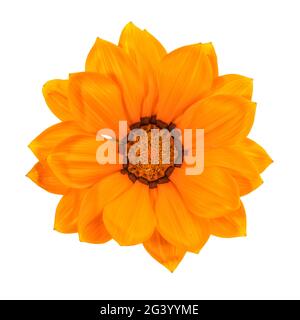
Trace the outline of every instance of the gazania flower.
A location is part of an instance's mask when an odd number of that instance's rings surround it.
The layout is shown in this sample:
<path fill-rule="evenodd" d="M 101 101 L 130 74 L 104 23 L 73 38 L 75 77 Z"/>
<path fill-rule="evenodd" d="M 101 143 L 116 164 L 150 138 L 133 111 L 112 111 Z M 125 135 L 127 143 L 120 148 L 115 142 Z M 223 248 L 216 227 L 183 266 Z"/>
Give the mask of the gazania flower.
<path fill-rule="evenodd" d="M 160 43 L 149 33 L 129 23 L 122 32 L 118 46 L 98 38 L 87 58 L 85 72 L 71 74 L 68 80 L 54 80 L 47 82 L 43 88 L 44 97 L 50 109 L 62 121 L 47 129 L 31 142 L 30 147 L 39 162 L 28 172 L 28 177 L 40 186 L 50 192 L 63 195 L 57 207 L 55 218 L 55 230 L 65 233 L 78 233 L 80 241 L 101 244 L 113 239 L 121 245 L 143 244 L 150 255 L 170 270 L 174 270 L 187 252 L 199 252 L 210 236 L 235 237 L 246 235 L 246 215 L 240 197 L 252 191 L 262 183 L 260 174 L 272 161 L 263 148 L 247 137 L 254 121 L 256 104 L 251 101 L 252 91 L 252 79 L 234 74 L 219 76 L 216 54 L 211 43 L 185 46 L 168 53 Z M 103 143 L 95 138 L 99 128 L 109 128 L 118 133 L 120 120 L 128 121 L 128 133 L 133 128 L 143 128 L 150 125 L 154 128 L 204 129 L 204 171 L 198 175 L 186 175 L 185 166 L 152 164 L 146 166 L 114 164 L 99 164 L 96 159 L 97 148 Z"/>

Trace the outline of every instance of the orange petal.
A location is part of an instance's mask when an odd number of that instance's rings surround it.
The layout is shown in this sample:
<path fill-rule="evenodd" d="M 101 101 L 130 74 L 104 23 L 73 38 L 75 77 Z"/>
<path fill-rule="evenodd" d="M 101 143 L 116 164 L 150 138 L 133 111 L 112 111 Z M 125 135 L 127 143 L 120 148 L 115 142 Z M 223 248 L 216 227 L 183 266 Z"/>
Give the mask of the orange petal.
<path fill-rule="evenodd" d="M 79 211 L 82 200 L 85 194 L 86 190 L 73 190 L 75 189 L 69 191 L 66 195 L 64 195 L 57 206 L 55 218 L 54 229 L 60 232 L 65 233 L 73 233 L 77 232 L 77 224 Z"/>
<path fill-rule="evenodd" d="M 158 231 L 155 231 L 150 239 L 144 242 L 144 246 L 150 255 L 169 270 L 172 272 L 176 269 L 178 265 L 184 257 L 186 251 L 173 245 L 168 242 L 160 235 Z"/>
<path fill-rule="evenodd" d="M 62 182 L 70 187 L 77 188 L 86 188 L 98 182 L 103 177 L 111 173 L 121 169 L 121 165 L 117 164 L 99 164 L 96 159 L 97 150 L 103 142 L 96 141 L 94 137 L 84 136 L 76 136 L 66 140 L 57 146 L 49 156 L 48 155 L 47 161 L 54 173 Z"/>
<path fill-rule="evenodd" d="M 193 219 L 196 227 L 198 231 L 201 235 L 201 242 L 196 246 L 198 247 L 188 250 L 189 251 L 193 253 L 198 254 L 204 246 L 208 240 L 210 236 L 209 223 L 209 219 L 198 217 L 200 216 L 193 215 Z"/>
<path fill-rule="evenodd" d="M 180 48 L 168 54 L 161 62 L 158 76 L 159 92 L 159 99 L 157 107 L 157 117 L 165 122 L 169 122 L 179 115 L 188 107 L 199 99 L 206 92 L 211 88 L 213 80 L 213 74 L 212 67 L 206 52 L 207 50 L 200 44 Z"/>
<path fill-rule="evenodd" d="M 258 171 L 254 165 L 241 151 L 236 149 L 235 146 L 226 146 L 228 147 L 209 149 L 205 150 L 205 167 L 212 167 L 216 166 L 231 169 L 229 170 L 235 171 L 241 175 L 246 177 L 253 178 L 258 175 Z"/>
<path fill-rule="evenodd" d="M 130 187 L 127 191 L 105 206 L 103 214 L 105 226 L 113 238 L 121 245 L 134 245 L 140 243 L 142 243 L 150 238 L 154 230 L 156 222 L 155 221 L 155 217 L 150 199 L 148 186 L 142 184 L 138 182 Z"/>
<path fill-rule="evenodd" d="M 97 72 L 110 77 L 120 86 L 129 118 L 133 123 L 139 121 L 141 112 L 142 102 L 144 94 L 144 89 L 142 84 L 142 80 L 139 75 L 136 65 L 130 58 L 124 50 L 117 46 L 107 41 L 97 38 L 97 39 L 87 58 L 86 65 L 86 71 L 91 72 Z"/>
<path fill-rule="evenodd" d="M 69 93 L 69 98 L 72 112 L 73 112 L 76 119 L 82 123 L 85 130 L 96 133 L 100 128 L 108 128 L 114 130 L 117 134 L 119 126 L 119 120 L 127 120 L 122 101 L 122 97 L 118 86 L 112 79 L 96 73 L 90 73 L 86 72 L 82 73 L 72 74 L 70 78 Z"/>
<path fill-rule="evenodd" d="M 212 43 L 204 43 L 206 44 L 201 44 L 204 50 L 206 55 L 207 55 L 210 62 L 212 68 L 213 76 L 214 78 L 218 77 L 218 66 L 216 53 Z"/>
<path fill-rule="evenodd" d="M 121 194 L 131 187 L 132 183 L 127 177 L 118 172 L 104 178 L 98 183 L 90 189 L 88 190 L 87 194 L 82 203 L 79 215 L 78 226 L 78 231 L 81 241 L 93 243 L 104 243 L 112 238 L 106 229 L 104 224 L 102 215 L 104 206 L 108 203 L 116 198 Z"/>
<path fill-rule="evenodd" d="M 64 140 L 76 135 L 83 134 L 82 128 L 75 122 L 71 121 L 69 122 L 65 122 L 59 123 L 50 127 L 44 131 L 32 141 L 29 145 L 29 147 L 31 150 L 39 160 L 45 160 L 47 157 L 53 150 L 56 146 Z"/>
<path fill-rule="evenodd" d="M 212 90 L 212 94 L 215 95 L 231 95 L 240 96 L 245 98 L 251 100 L 253 89 L 253 79 L 243 76 L 235 74 L 230 74 L 222 76 L 216 78 Z"/>
<path fill-rule="evenodd" d="M 250 179 L 242 176 L 232 171 L 229 171 L 229 173 L 235 180 L 238 186 L 240 195 L 242 196 L 247 194 L 253 191 L 259 187 L 263 182 L 262 178 L 259 175 L 255 178 Z"/>
<path fill-rule="evenodd" d="M 216 166 L 219 167 L 226 168 L 233 178 L 234 177 L 238 185 L 240 190 L 240 194 L 243 195 L 252 191 L 262 184 L 262 180 L 256 167 L 253 163 L 242 151 L 238 149 L 234 146 L 230 146 L 226 148 L 220 148 L 210 149 L 206 150 L 205 155 L 205 167 L 212 167 Z"/>
<path fill-rule="evenodd" d="M 258 144 L 250 139 L 248 139 L 248 138 L 233 147 L 239 150 L 245 154 L 250 160 L 261 174 L 273 161 L 264 149 Z"/>
<path fill-rule="evenodd" d="M 68 80 L 51 80 L 46 83 L 43 87 L 43 94 L 46 102 L 51 111 L 55 114 L 54 115 L 63 121 L 68 121 L 73 119 L 68 103 Z"/>
<path fill-rule="evenodd" d="M 235 237 L 246 236 L 246 215 L 244 207 L 241 202 L 241 207 L 237 210 L 230 213 L 225 216 L 209 220 L 210 222 L 210 232 L 215 236 L 228 238 Z"/>
<path fill-rule="evenodd" d="M 157 229 L 162 236 L 170 243 L 181 248 L 194 251 L 199 249 L 203 242 L 203 238 L 206 237 L 206 230 L 202 230 L 196 223 L 192 215 L 187 210 L 185 205 L 182 200 L 180 195 L 171 183 L 158 185 L 158 189 L 157 200 L 155 204 L 155 209 L 157 220 Z"/>
<path fill-rule="evenodd" d="M 28 177 L 35 183 L 39 186 L 48 191 L 52 193 L 59 194 L 65 194 L 69 189 L 69 188 L 59 181 L 50 168 L 46 162 L 44 161 L 43 163 L 39 162 L 34 165 L 32 169 L 28 172 L 27 177 Z"/>
<path fill-rule="evenodd" d="M 196 215 L 206 218 L 212 218 L 221 216 L 231 211 L 238 209 L 240 206 L 239 192 L 237 184 L 231 176 L 223 170 L 217 167 L 206 167 L 201 175 L 186 175 L 185 170 L 185 166 L 179 169 L 175 169 L 170 178 L 175 185 L 182 197 L 185 205 L 189 211 Z"/>
<path fill-rule="evenodd" d="M 223 96 L 212 96 L 198 102 L 192 106 L 179 118 L 175 122 L 178 127 L 182 130 L 186 128 L 193 129 L 204 129 L 205 141 L 205 146 L 210 147 L 217 147 L 235 143 L 244 140 L 250 131 L 253 124 L 255 113 L 256 104 L 242 97 L 221 95 Z"/>
<path fill-rule="evenodd" d="M 159 63 L 166 54 L 166 50 L 162 45 L 155 37 L 145 30 L 141 30 L 131 22 L 126 25 L 122 31 L 119 41 L 119 46 L 125 50 L 135 62 L 139 65 L 147 62 L 155 69 Z"/>
<path fill-rule="evenodd" d="M 158 94 L 156 77 L 157 79 L 157 73 L 158 65 L 162 59 L 166 55 L 166 51 L 159 41 L 146 31 L 141 30 L 132 23 L 128 23 L 122 31 L 118 45 L 126 51 L 136 64 L 144 82 L 146 96 L 143 102 L 142 112 L 142 116 L 150 116 L 153 112 L 153 108 L 157 100 Z"/>
<path fill-rule="evenodd" d="M 103 215 L 101 214 L 96 216 L 95 216 L 93 220 L 91 220 L 88 224 L 83 227 L 85 228 L 80 229 L 79 238 L 81 242 L 84 242 L 96 244 L 100 244 L 105 243 L 111 240 L 112 238 L 105 227 L 103 220 Z"/>

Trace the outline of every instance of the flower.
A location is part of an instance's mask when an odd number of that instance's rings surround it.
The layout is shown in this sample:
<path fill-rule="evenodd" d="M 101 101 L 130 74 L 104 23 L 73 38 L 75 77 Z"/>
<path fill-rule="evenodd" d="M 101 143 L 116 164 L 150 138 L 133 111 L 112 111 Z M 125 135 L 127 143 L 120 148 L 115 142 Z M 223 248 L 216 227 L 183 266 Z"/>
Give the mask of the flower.
<path fill-rule="evenodd" d="M 211 235 L 222 237 L 246 236 L 246 215 L 240 197 L 252 191 L 262 183 L 260 174 L 272 161 L 263 148 L 247 137 L 254 121 L 256 104 L 251 101 L 252 91 L 252 79 L 234 74 L 219 76 L 216 55 L 212 43 L 185 46 L 168 53 L 156 38 L 145 30 L 141 30 L 130 22 L 122 31 L 118 46 L 104 40 L 97 39 L 87 58 L 85 72 L 71 74 L 68 80 L 53 80 L 46 83 L 43 88 L 44 97 L 50 109 L 62 121 L 46 129 L 28 145 L 39 161 L 28 173 L 28 177 L 41 187 L 50 192 L 63 195 L 57 207 L 55 218 L 55 230 L 65 233 L 78 233 L 80 241 L 92 243 L 104 243 L 114 238 L 120 245 L 143 244 L 151 256 L 170 270 L 174 270 L 187 252 L 198 253 Z M 129 125 L 128 132 L 134 128 L 155 128 L 204 129 L 204 171 L 197 175 L 186 175 L 186 164 L 176 166 L 173 161 L 170 167 L 160 164 L 140 166 L 133 164 L 99 164 L 96 159 L 97 148 L 105 142 L 94 139 L 100 128 L 109 128 L 119 133 L 119 120 L 127 120 Z"/>

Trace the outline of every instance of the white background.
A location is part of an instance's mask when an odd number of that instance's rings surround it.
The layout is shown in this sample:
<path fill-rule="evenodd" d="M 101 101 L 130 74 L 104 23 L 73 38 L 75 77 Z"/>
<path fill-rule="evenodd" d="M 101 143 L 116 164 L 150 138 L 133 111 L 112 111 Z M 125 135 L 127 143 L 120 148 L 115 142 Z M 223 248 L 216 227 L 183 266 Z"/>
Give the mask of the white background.
<path fill-rule="evenodd" d="M 299 1 L 239 1 L 177 1 L 173 0 L 147 1 L 99 1 L 68 1 L 12 0 L 0 2 L 0 128 L 1 133 L 0 184 L 0 298 L 30 298 L 153 299 L 193 299 L 300 298 L 300 212 L 299 208 L 300 188 L 300 133 L 300 77 L 300 36 Z M 120 247 L 113 241 L 104 245 L 91 245 L 78 242 L 76 235 L 64 235 L 53 231 L 54 211 L 60 197 L 46 193 L 24 176 L 36 161 L 26 145 L 40 132 L 57 121 L 47 108 L 41 93 L 42 84 L 52 78 L 66 78 L 69 73 L 83 70 L 85 59 L 97 36 L 116 42 L 123 26 L 130 21 L 149 30 L 170 50 L 189 43 L 213 41 L 218 55 L 220 73 L 239 73 L 255 79 L 254 100 L 258 102 L 256 121 L 250 136 L 265 147 L 275 161 L 263 175 L 265 182 L 262 187 L 244 198 L 248 219 L 248 237 L 238 239 L 225 239 L 211 238 L 199 255 L 188 254 L 173 275 L 154 260 L 141 247 Z"/>

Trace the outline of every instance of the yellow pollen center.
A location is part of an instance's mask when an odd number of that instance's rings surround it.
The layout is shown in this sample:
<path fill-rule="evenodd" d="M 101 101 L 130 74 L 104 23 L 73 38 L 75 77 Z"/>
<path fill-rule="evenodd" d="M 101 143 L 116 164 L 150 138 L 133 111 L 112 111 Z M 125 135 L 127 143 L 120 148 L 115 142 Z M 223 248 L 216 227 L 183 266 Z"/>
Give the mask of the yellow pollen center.
<path fill-rule="evenodd" d="M 134 155 L 138 157 L 139 161 L 132 163 L 128 157 L 128 164 L 124 165 L 121 171 L 124 174 L 128 174 L 128 177 L 134 182 L 137 180 L 149 186 L 149 188 L 155 188 L 159 184 L 169 182 L 169 177 L 176 167 L 181 165 L 174 164 L 174 160 L 178 154 L 175 146 L 174 139 L 170 132 L 175 126 L 172 124 L 169 125 L 161 121 L 155 119 L 150 121 L 151 118 L 142 118 L 140 122 L 131 127 L 131 129 L 142 129 L 147 135 L 147 153 L 141 155 L 141 149 L 137 148 Z M 127 146 L 127 151 L 129 155 L 130 148 L 140 141 L 138 134 L 134 141 L 128 141 Z M 158 129 L 155 131 L 159 133 L 154 143 L 152 146 L 153 133 L 152 129 Z M 153 156 L 156 160 L 156 162 L 153 161 Z"/>
<path fill-rule="evenodd" d="M 163 140 L 161 136 L 159 139 L 159 145 L 151 147 L 151 129 L 160 129 L 156 125 L 152 124 L 147 125 L 141 126 L 141 129 L 145 130 L 147 134 L 148 140 L 148 159 L 147 164 L 140 163 L 136 164 L 128 163 L 128 171 L 134 174 L 137 178 L 142 177 L 149 181 L 149 182 L 157 180 L 165 176 L 165 174 L 169 167 L 173 167 L 174 161 L 174 140 L 172 136 L 170 139 L 170 150 L 165 151 L 162 147 Z M 153 154 L 154 153 L 158 154 L 158 158 L 159 164 L 151 164 L 151 150 Z M 169 163 L 163 163 L 162 160 L 168 158 L 167 152 L 170 152 L 170 159 Z M 136 142 L 128 142 L 128 148 L 130 148 Z M 140 156 L 139 152 L 137 155 Z"/>

